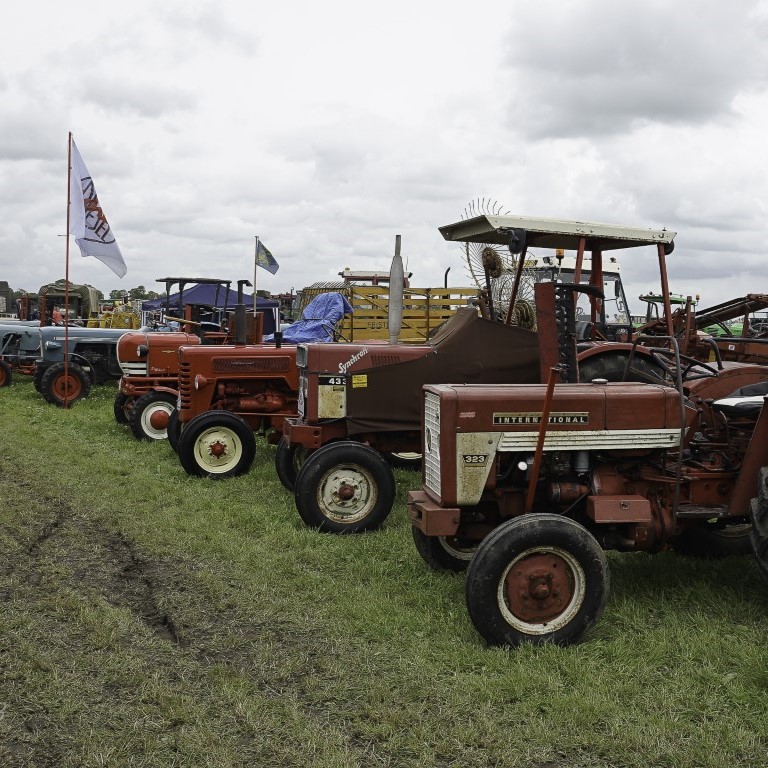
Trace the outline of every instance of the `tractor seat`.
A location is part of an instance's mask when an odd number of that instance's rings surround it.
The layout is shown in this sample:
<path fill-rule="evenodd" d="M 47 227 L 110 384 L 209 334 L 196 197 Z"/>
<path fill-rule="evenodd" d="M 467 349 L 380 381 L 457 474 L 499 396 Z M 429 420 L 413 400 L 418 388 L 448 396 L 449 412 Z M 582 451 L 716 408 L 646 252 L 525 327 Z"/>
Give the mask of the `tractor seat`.
<path fill-rule="evenodd" d="M 714 401 L 712 405 L 713 409 L 728 417 L 756 418 L 759 414 L 768 393 L 768 381 L 745 386 L 737 390 L 727 397 Z"/>

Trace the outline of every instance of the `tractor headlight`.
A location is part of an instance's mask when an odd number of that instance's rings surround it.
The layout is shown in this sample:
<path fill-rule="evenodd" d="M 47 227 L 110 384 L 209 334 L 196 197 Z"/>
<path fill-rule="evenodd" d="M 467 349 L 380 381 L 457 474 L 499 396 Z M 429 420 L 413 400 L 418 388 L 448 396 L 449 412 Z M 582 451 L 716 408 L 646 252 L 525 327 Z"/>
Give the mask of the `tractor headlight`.
<path fill-rule="evenodd" d="M 47 341 L 45 344 L 46 350 L 55 350 L 60 349 L 62 345 L 58 342 L 54 341 Z"/>

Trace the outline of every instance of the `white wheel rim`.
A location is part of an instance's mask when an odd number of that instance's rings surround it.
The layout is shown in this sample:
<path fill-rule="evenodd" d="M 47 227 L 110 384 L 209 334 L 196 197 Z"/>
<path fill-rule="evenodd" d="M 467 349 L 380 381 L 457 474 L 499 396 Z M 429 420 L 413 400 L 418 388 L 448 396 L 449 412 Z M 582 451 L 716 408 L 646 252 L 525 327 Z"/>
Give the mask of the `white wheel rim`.
<path fill-rule="evenodd" d="M 212 427 L 202 432 L 197 438 L 194 445 L 195 460 L 200 467 L 211 474 L 221 474 L 227 472 L 238 463 L 243 454 L 243 443 L 233 431 L 223 427 Z"/>
<path fill-rule="evenodd" d="M 175 405 L 162 401 L 157 401 L 146 407 L 141 415 L 140 422 L 142 430 L 147 437 L 154 440 L 161 440 L 167 438 L 167 428 L 161 430 L 153 427 L 151 422 L 153 413 L 164 412 L 170 417 L 171 413 L 175 410 Z"/>
<path fill-rule="evenodd" d="M 539 546 L 527 549 L 512 560 L 507 566 L 502 574 L 497 586 L 497 603 L 504 620 L 517 631 L 529 635 L 543 635 L 555 632 L 562 628 L 575 618 L 582 606 L 586 595 L 586 576 L 581 565 L 571 553 L 558 547 Z M 553 555 L 566 563 L 572 594 L 566 607 L 548 622 L 528 622 L 515 615 L 509 608 L 507 596 L 507 580 L 513 568 L 519 563 L 532 555 Z"/>
<path fill-rule="evenodd" d="M 365 518 L 375 506 L 378 496 L 376 482 L 369 471 L 357 464 L 338 465 L 324 474 L 318 486 L 317 501 L 324 517 L 334 522 L 342 524 L 354 524 Z"/>
<path fill-rule="evenodd" d="M 438 542 L 443 549 L 453 558 L 460 561 L 469 562 L 473 557 L 476 551 L 477 546 L 467 547 L 462 547 L 452 543 L 456 541 L 455 537 L 437 536 Z"/>

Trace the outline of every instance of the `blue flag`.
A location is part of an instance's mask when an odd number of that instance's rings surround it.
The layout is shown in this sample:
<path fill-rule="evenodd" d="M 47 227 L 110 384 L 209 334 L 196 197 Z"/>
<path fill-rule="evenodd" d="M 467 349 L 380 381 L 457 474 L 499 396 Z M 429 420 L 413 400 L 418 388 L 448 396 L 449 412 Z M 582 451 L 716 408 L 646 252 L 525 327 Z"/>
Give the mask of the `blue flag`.
<path fill-rule="evenodd" d="M 261 241 L 257 239 L 256 254 L 255 260 L 257 265 L 260 266 L 272 274 L 274 274 L 278 271 L 279 266 L 269 250 L 265 247 Z"/>

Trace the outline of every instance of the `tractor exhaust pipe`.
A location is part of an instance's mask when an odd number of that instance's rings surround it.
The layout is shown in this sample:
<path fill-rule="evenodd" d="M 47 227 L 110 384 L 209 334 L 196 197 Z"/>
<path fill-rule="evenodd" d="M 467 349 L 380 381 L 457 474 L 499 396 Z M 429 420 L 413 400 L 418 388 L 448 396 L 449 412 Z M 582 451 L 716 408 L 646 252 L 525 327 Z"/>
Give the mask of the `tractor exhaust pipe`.
<path fill-rule="evenodd" d="M 404 270 L 401 255 L 401 235 L 396 235 L 395 252 L 390 269 L 389 284 L 389 303 L 388 314 L 389 344 L 397 343 L 402 324 L 404 295 Z"/>
<path fill-rule="evenodd" d="M 234 339 L 235 345 L 246 345 L 246 308 L 245 304 L 239 303 L 235 307 L 235 330 Z"/>

